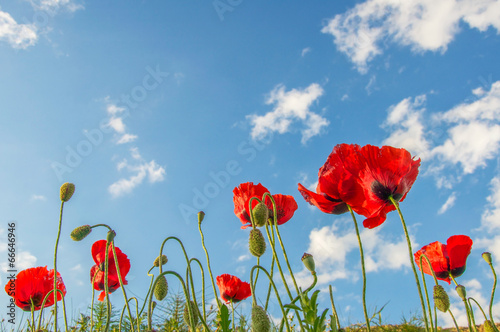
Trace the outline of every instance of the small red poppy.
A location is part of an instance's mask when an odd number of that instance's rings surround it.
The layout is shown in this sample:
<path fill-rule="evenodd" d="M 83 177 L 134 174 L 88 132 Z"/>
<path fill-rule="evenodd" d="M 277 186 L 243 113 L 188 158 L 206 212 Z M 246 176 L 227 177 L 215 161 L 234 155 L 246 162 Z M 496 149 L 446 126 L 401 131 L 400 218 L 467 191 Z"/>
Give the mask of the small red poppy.
<path fill-rule="evenodd" d="M 357 213 L 367 217 L 363 223 L 364 227 L 369 228 L 377 227 L 385 221 L 387 213 L 396 209 L 389 199 L 391 197 L 396 201 L 403 201 L 417 178 L 420 159 L 414 160 L 406 149 L 385 146 L 381 148 L 367 144 L 359 150 L 359 158 L 355 158 L 346 167 L 349 171 L 349 177 L 340 183 L 339 192 L 344 201 Z"/>
<path fill-rule="evenodd" d="M 32 302 L 34 306 L 34 310 L 40 310 L 44 298 L 54 287 L 54 270 L 48 270 L 46 266 L 44 267 L 39 267 L 29 268 L 21 271 L 17 274 L 16 279 L 9 281 L 5 287 L 7 294 L 14 298 L 16 305 L 24 311 L 30 311 Z M 57 289 L 61 290 L 65 296 L 66 293 L 66 289 L 59 272 L 57 274 Z M 48 307 L 54 305 L 54 297 L 52 293 L 48 297 L 45 303 L 44 307 Z M 62 300 L 62 296 L 58 291 L 57 298 L 58 301 Z"/>
<path fill-rule="evenodd" d="M 347 205 L 339 190 L 341 182 L 351 179 L 350 171 L 356 173 L 359 171 L 357 167 L 359 164 L 359 146 L 354 144 L 339 144 L 333 149 L 324 165 L 319 169 L 318 178 L 318 184 L 316 188 L 316 193 L 309 190 L 299 183 L 298 188 L 305 200 L 318 208 L 323 212 L 333 214 L 341 214 L 348 211 Z M 344 194 L 349 195 L 349 193 Z"/>
<path fill-rule="evenodd" d="M 249 202 L 252 197 L 256 197 L 261 201 L 264 194 L 270 191 L 261 184 L 254 185 L 253 182 L 246 182 L 241 184 L 233 190 L 234 212 L 243 224 L 242 229 L 244 229 L 251 226 L 251 223 L 249 207 Z M 285 223 L 290 220 L 298 206 L 294 198 L 289 195 L 276 194 L 272 196 L 276 203 L 277 215 L 277 224 L 280 225 Z M 273 207 L 269 198 L 266 198 L 265 203 L 269 210 L 269 214 L 270 218 L 273 218 Z M 253 209 L 259 202 L 255 199 L 252 204 Z"/>
<path fill-rule="evenodd" d="M 105 266 L 106 240 L 99 240 L 94 243 L 91 250 L 93 259 L 96 264 L 90 269 L 90 281 L 94 280 L 93 285 L 94 289 L 100 291 L 99 301 L 103 301 L 105 297 L 105 271 L 104 273 Z M 120 285 L 114 257 L 111 245 L 108 248 L 108 287 L 110 294 L 121 286 Z M 115 247 L 120 270 L 120 274 L 124 285 L 128 283 L 125 278 L 130 269 L 130 262 L 126 254 L 125 254 L 117 247 Z"/>
<path fill-rule="evenodd" d="M 251 296 L 251 291 L 250 284 L 246 282 L 242 282 L 238 277 L 227 274 L 223 274 L 216 278 L 217 285 L 220 291 L 221 297 L 227 303 L 232 302 L 234 303 L 239 302 Z"/>
<path fill-rule="evenodd" d="M 473 242 L 467 235 L 456 235 L 449 238 L 446 245 L 437 241 L 423 247 L 413 255 L 416 263 L 420 268 L 420 258 L 422 254 L 425 254 L 429 260 L 437 278 L 446 282 L 451 283 L 451 275 L 455 278 L 461 276 L 464 272 L 466 268 L 466 262 L 467 258 L 470 253 Z M 431 275 L 433 274 L 425 258 L 422 261 L 422 267 L 425 273 Z"/>

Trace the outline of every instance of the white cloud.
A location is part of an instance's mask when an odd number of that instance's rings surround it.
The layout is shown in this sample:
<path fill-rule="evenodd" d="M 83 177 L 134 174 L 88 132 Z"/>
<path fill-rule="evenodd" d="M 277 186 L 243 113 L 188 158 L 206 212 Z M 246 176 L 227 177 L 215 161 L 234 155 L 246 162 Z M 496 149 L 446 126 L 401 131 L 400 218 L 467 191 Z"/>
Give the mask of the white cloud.
<path fill-rule="evenodd" d="M 117 142 L 117 144 L 122 144 L 129 143 L 134 141 L 139 137 L 136 135 L 128 134 L 124 134 Z"/>
<path fill-rule="evenodd" d="M 281 85 L 276 86 L 271 92 L 266 104 L 270 105 L 274 104 L 273 110 L 261 116 L 255 115 L 256 114 L 247 116 L 252 126 L 251 135 L 253 139 L 261 139 L 273 132 L 277 132 L 282 134 L 290 131 L 293 123 L 298 122 L 302 123 L 305 127 L 302 131 L 302 143 L 306 143 L 310 138 L 321 133 L 321 130 L 329 124 L 328 120 L 309 110 L 312 104 L 323 94 L 323 90 L 320 85 L 314 83 L 302 90 L 293 89 L 289 91 L 285 91 L 285 87 Z"/>
<path fill-rule="evenodd" d="M 134 174 L 127 178 L 122 178 L 110 185 L 108 188 L 109 193 L 115 198 L 131 193 L 134 188 L 143 183 L 147 176 L 149 182 L 151 183 L 162 182 L 165 178 L 165 169 L 159 165 L 153 160 L 148 163 L 144 161 L 138 152 L 137 148 L 132 148 L 131 153 L 133 159 L 139 161 L 139 163 L 131 166 L 125 159 L 117 164 L 118 171 L 127 168 L 125 169 Z"/>
<path fill-rule="evenodd" d="M 305 48 L 304 48 L 301 53 L 302 58 L 303 57 L 310 52 L 311 52 L 311 48 L 309 47 Z"/>
<path fill-rule="evenodd" d="M 12 47 L 16 49 L 25 49 L 35 44 L 38 38 L 37 30 L 35 26 L 31 24 L 19 24 L 14 20 L 10 14 L 6 12 L 0 11 L 0 41 L 4 41 L 8 43 Z"/>
<path fill-rule="evenodd" d="M 430 143 L 425 137 L 424 126 L 422 122 L 422 116 L 425 110 L 423 106 L 426 100 L 426 95 L 417 96 L 412 102 L 410 97 L 403 100 L 395 106 L 391 106 L 388 111 L 388 116 L 383 126 L 387 128 L 392 128 L 393 130 L 390 136 L 382 142 L 384 145 L 388 145 L 396 147 L 402 147 L 410 151 L 413 154 L 425 160 L 429 152 Z"/>
<path fill-rule="evenodd" d="M 456 198 L 456 194 L 454 191 L 448 198 L 444 204 L 442 205 L 438 211 L 438 215 L 439 213 L 440 215 L 444 213 L 454 205 Z"/>
<path fill-rule="evenodd" d="M 500 5 L 498 1 L 492 0 L 479 1 L 475 0 L 443 0 L 439 1 L 427 0 L 411 0 L 403 1 L 381 0 L 368 0 L 358 4 L 353 8 L 342 14 L 337 15 L 329 21 L 321 32 L 333 35 L 336 48 L 347 55 L 361 73 L 366 73 L 368 69 L 368 63 L 376 56 L 383 53 L 382 43 L 387 40 L 398 44 L 411 47 L 413 52 L 436 51 L 445 52 L 448 45 L 459 31 L 459 25 L 462 20 L 471 27 L 484 31 L 491 26 L 500 31 Z"/>
<path fill-rule="evenodd" d="M 114 130 L 118 133 L 123 134 L 125 131 L 125 126 L 123 122 L 122 118 L 112 116 L 109 120 L 108 125 Z"/>
<path fill-rule="evenodd" d="M 120 107 L 112 103 L 109 103 L 109 97 L 106 97 L 105 99 L 108 104 L 106 107 L 106 110 L 110 115 L 115 116 L 116 114 L 124 112 L 127 109 L 124 107 Z"/>
<path fill-rule="evenodd" d="M 48 199 L 45 196 L 41 195 L 32 195 L 31 199 L 35 201 L 45 201 Z"/>
<path fill-rule="evenodd" d="M 484 212 L 482 216 L 481 223 L 482 228 L 490 231 L 494 229 L 500 229 L 500 176 L 497 176 L 492 179 L 490 183 L 491 187 L 491 194 L 487 198 L 488 203 Z M 499 259 L 500 257 L 500 250 L 499 252 Z"/>
<path fill-rule="evenodd" d="M 78 10 L 84 9 L 83 5 L 76 3 L 72 0 L 30 0 L 33 7 L 38 10 L 45 11 L 53 13 L 62 10 L 66 10 L 70 12 L 74 12 Z"/>

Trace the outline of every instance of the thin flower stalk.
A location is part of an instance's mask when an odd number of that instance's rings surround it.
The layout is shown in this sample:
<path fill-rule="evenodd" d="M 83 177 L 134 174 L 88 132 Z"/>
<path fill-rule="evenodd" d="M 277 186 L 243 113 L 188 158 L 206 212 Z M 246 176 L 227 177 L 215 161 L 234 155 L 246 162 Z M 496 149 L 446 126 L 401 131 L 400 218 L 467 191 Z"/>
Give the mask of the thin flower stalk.
<path fill-rule="evenodd" d="M 104 332 L 107 332 L 109 328 L 111 317 L 111 305 L 109 297 L 108 277 L 109 275 L 109 253 L 108 255 L 109 249 L 108 250 L 109 245 L 109 241 L 106 242 L 105 261 L 105 277 L 104 284 L 105 288 L 106 306 L 107 314 L 105 327 Z"/>
<path fill-rule="evenodd" d="M 463 298 L 462 300 L 464 304 L 466 312 L 468 323 L 469 332 L 476 331 L 475 327 L 472 323 L 471 317 L 473 314 L 471 311 L 471 309 L 468 304 L 467 299 Z M 450 272 L 450 277 L 451 279 L 454 283 L 457 288 L 459 285 L 451 273 Z"/>
<path fill-rule="evenodd" d="M 450 315 L 451 316 L 457 331 L 458 332 L 460 332 L 460 329 L 456 320 L 450 309 L 448 311 Z"/>
<path fill-rule="evenodd" d="M 494 329 L 498 331 L 498 330 L 494 321 L 492 313 L 492 309 L 495 292 L 497 283 L 497 276 L 494 268 L 492 262 L 489 262 L 489 265 L 492 271 L 494 279 L 490 300 L 489 309 L 489 314 L 492 325 L 496 328 Z"/>
<path fill-rule="evenodd" d="M 92 296 L 91 300 L 92 306 L 91 304 L 90 319 L 91 319 L 90 330 L 91 332 L 93 329 L 94 322 L 93 319 L 93 308 L 95 293 L 94 286 L 94 282 L 98 272 L 98 270 L 96 270 L 92 279 L 91 285 L 92 289 Z"/>
<path fill-rule="evenodd" d="M 38 320 L 38 328 L 35 330 L 40 330 L 41 328 L 41 322 L 43 310 L 45 306 L 45 304 L 49 297 L 54 291 L 55 290 L 50 290 L 46 295 L 43 300 L 42 302 Z M 65 324 L 65 328 L 67 332 L 68 330 L 67 317 L 65 307 L 64 297 L 64 293 L 59 289 L 56 290 L 61 294 L 62 297 L 61 302 L 62 300 L 63 310 L 63 315 Z M 32 310 L 33 318 L 32 316 L 33 329 L 35 329 L 34 312 L 33 301 L 32 303 Z"/>
<path fill-rule="evenodd" d="M 130 320 L 130 324 L 132 332 L 134 332 L 134 325 L 133 323 L 134 319 L 131 312 L 129 305 L 129 303 L 126 292 L 121 275 L 120 270 L 118 259 L 118 256 L 114 245 L 114 241 L 111 241 L 111 246 L 113 253 L 118 278 L 121 288 L 122 289 L 125 302 L 125 305 L 127 309 Z"/>
<path fill-rule="evenodd" d="M 405 235 L 407 243 L 409 254 L 410 261 L 414 274 L 422 308 L 425 325 L 426 331 L 429 331 L 429 324 L 428 320 L 421 288 L 418 276 L 413 258 L 413 253 L 412 249 L 411 242 L 404 218 L 400 209 L 397 201 L 391 196 L 389 196 L 389 199 L 396 209 L 401 220 Z"/>
<path fill-rule="evenodd" d="M 125 310 L 127 307 L 128 306 L 124 305 L 121 312 L 119 323 L 119 332 L 121 331 L 123 318 L 124 316 Z M 139 317 L 138 304 L 139 306 L 138 301 L 136 297 L 133 297 L 127 300 L 127 302 L 129 302 L 133 300 L 135 300 L 136 304 L 136 316 Z M 140 326 L 139 319 L 136 320 L 137 326 L 137 330 L 140 331 Z M 133 325 L 133 323 L 131 320 L 130 324 Z"/>
<path fill-rule="evenodd" d="M 372 331 L 371 330 L 370 325 L 370 318 L 369 320 L 366 304 L 366 276 L 364 258 L 364 254 L 363 250 L 362 243 L 358 226 L 354 213 L 351 207 L 347 204 L 350 213 L 353 220 L 358 242 L 360 253 L 360 257 L 362 272 L 363 279 L 362 296 L 363 310 L 365 318 L 367 329 L 368 332 Z"/>
<path fill-rule="evenodd" d="M 278 291 L 274 282 L 268 271 L 263 267 L 259 265 L 255 265 L 251 270 L 250 275 L 250 283 L 252 295 L 252 303 L 253 305 L 257 305 L 257 303 L 255 293 L 255 289 L 253 280 L 254 270 L 257 269 L 262 270 L 267 276 L 275 291 L 276 297 L 283 315 L 283 317 L 281 325 L 283 325 L 283 320 L 287 328 L 287 331 L 290 332 L 292 331 L 288 322 L 284 308 L 279 295 Z"/>
<path fill-rule="evenodd" d="M 192 261 L 196 261 L 200 267 L 202 284 L 202 302 L 203 318 L 206 322 L 206 310 L 205 305 L 206 307 L 205 288 L 205 283 L 204 270 L 202 265 L 200 261 L 196 258 L 191 258 L 190 260 L 190 264 Z M 195 292 L 193 283 L 193 279 L 191 278 L 192 287 L 193 291 L 193 297 L 197 308 L 197 306 L 195 296 L 194 297 Z"/>
<path fill-rule="evenodd" d="M 54 290 L 53 294 L 54 298 L 54 331 L 57 331 L 58 314 L 57 297 L 57 292 L 55 291 L 57 288 L 57 258 L 58 246 L 61 232 L 62 224 L 63 211 L 64 201 L 61 202 L 60 211 L 59 222 L 58 231 L 56 239 L 54 254 Z"/>
<path fill-rule="evenodd" d="M 198 227 L 201 238 L 202 246 L 205 252 L 207 261 L 207 266 L 211 281 L 214 294 L 217 294 L 217 291 L 210 263 L 210 258 L 204 242 L 204 235 L 201 226 L 201 219 L 198 223 Z M 216 296 L 215 296 L 218 307 L 220 311 L 221 304 L 220 299 Z"/>
<path fill-rule="evenodd" d="M 147 299 L 149 298 L 149 294 L 151 293 L 153 288 L 152 287 L 155 279 L 154 274 L 150 274 L 150 273 L 154 268 L 154 266 L 150 268 L 150 269 L 147 273 L 147 275 L 151 277 L 150 287 L 149 288 L 147 293 L 145 297 Z M 137 316 L 137 317 L 141 317 L 140 316 L 144 310 L 145 306 L 147 302 L 148 301 L 144 301 L 143 305 Z"/>
<path fill-rule="evenodd" d="M 432 332 L 437 330 L 437 323 L 434 327 L 433 322 L 432 312 L 431 308 L 430 301 L 426 284 L 425 276 L 423 266 L 423 258 L 425 257 L 432 273 L 434 280 L 436 285 L 438 285 L 437 279 L 434 271 L 430 262 L 428 258 L 425 254 L 422 254 L 419 259 L 419 264 L 423 283 L 425 296 L 426 298 L 427 304 L 429 311 L 429 318 Z"/>
<path fill-rule="evenodd" d="M 486 321 L 487 319 L 488 321 L 488 318 L 485 312 L 482 307 L 474 298 L 470 297 L 469 296 L 468 301 L 469 307 L 472 309 L 471 301 L 474 301 L 477 307 L 479 308 L 483 315 Z"/>
<path fill-rule="evenodd" d="M 333 296 L 332 287 L 333 286 L 329 285 L 329 291 L 332 308 L 332 312 L 335 317 L 337 329 L 340 330 L 340 328 L 341 328 L 339 319 L 334 302 Z"/>

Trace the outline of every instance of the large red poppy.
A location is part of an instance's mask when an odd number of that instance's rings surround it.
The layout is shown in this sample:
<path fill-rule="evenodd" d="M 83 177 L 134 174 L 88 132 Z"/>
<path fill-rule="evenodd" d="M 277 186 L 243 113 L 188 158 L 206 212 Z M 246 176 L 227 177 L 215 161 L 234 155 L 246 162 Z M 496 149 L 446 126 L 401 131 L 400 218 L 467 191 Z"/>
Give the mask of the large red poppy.
<path fill-rule="evenodd" d="M 251 296 L 251 291 L 250 284 L 246 282 L 242 282 L 238 277 L 227 274 L 223 274 L 216 278 L 217 285 L 220 291 L 220 294 L 223 300 L 227 303 L 232 302 L 234 303 L 239 302 Z"/>
<path fill-rule="evenodd" d="M 246 182 L 241 184 L 233 190 L 234 212 L 243 224 L 242 229 L 244 229 L 251 226 L 251 223 L 249 207 L 249 202 L 252 197 L 256 197 L 261 201 L 264 194 L 270 191 L 261 184 L 254 185 L 253 182 Z M 276 194 L 272 196 L 276 204 L 277 214 L 277 224 L 280 225 L 285 223 L 290 220 L 298 206 L 294 198 L 289 195 Z M 270 218 L 273 218 L 273 207 L 270 199 L 266 198 L 265 202 L 269 210 L 269 214 Z M 258 200 L 253 200 L 252 207 L 253 208 L 258 204 Z"/>
<path fill-rule="evenodd" d="M 437 241 L 423 247 L 414 254 L 416 264 L 420 267 L 420 258 L 422 254 L 425 254 L 429 260 L 437 278 L 446 282 L 451 283 L 451 279 L 450 275 L 456 278 L 463 274 L 466 268 L 466 262 L 467 258 L 470 253 L 473 242 L 467 235 L 456 235 L 449 238 L 446 245 Z M 425 258 L 422 258 L 422 268 L 426 274 L 432 275 L 432 272 Z"/>
<path fill-rule="evenodd" d="M 30 311 L 32 302 L 34 306 L 34 310 L 40 310 L 44 298 L 54 287 L 54 270 L 48 270 L 46 266 L 44 267 L 39 267 L 29 268 L 21 271 L 17 274 L 16 279 L 12 279 L 12 282 L 9 281 L 5 287 L 6 293 L 13 297 L 17 306 L 25 311 Z M 66 289 L 59 272 L 57 274 L 57 289 L 61 290 L 65 296 L 66 293 Z M 52 293 L 48 297 L 45 303 L 44 307 L 52 306 L 54 303 L 54 297 Z M 58 301 L 62 300 L 62 296 L 58 291 L 57 296 Z"/>
<path fill-rule="evenodd" d="M 99 301 L 103 301 L 105 297 L 105 266 L 106 240 L 99 240 L 94 243 L 91 250 L 93 259 L 96 264 L 90 269 L 90 281 L 94 280 L 93 285 L 94 289 L 100 291 Z M 113 292 L 120 287 L 120 285 L 114 257 L 111 245 L 108 248 L 108 288 L 110 293 Z M 124 285 L 128 283 L 125 278 L 130 269 L 130 262 L 126 254 L 125 254 L 117 247 L 115 247 L 118 260 L 121 277 Z"/>
<path fill-rule="evenodd" d="M 333 149 L 324 165 L 319 169 L 318 178 L 318 184 L 316 188 L 316 193 L 305 188 L 302 184 L 298 183 L 298 189 L 306 201 L 320 209 L 323 213 L 340 214 L 347 212 L 348 209 L 341 192 L 339 190 L 341 182 L 348 180 L 352 178 L 351 172 L 357 173 L 359 170 L 359 146 L 354 144 L 339 144 Z"/>
<path fill-rule="evenodd" d="M 342 198 L 357 213 L 367 217 L 363 223 L 364 227 L 369 228 L 377 227 L 385 221 L 387 213 L 396 209 L 389 199 L 391 197 L 396 201 L 403 201 L 417 178 L 420 159 L 414 160 L 406 149 L 387 146 L 379 147 L 367 145 L 359 149 L 359 158 L 353 158 L 346 167 L 349 171 L 347 176 L 340 184 L 339 191 Z"/>

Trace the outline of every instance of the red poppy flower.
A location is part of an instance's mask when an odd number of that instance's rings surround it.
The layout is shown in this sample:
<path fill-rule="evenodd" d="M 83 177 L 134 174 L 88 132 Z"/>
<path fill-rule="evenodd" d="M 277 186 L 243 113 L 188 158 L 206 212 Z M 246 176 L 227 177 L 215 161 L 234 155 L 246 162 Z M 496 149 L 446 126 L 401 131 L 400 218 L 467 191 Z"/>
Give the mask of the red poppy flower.
<path fill-rule="evenodd" d="M 40 310 L 44 298 L 54 287 L 54 270 L 48 270 L 46 266 L 44 267 L 39 267 L 29 268 L 21 271 L 17 274 L 16 279 L 9 281 L 5 287 L 7 294 L 14 298 L 16 305 L 24 311 L 30 311 L 32 302 L 34 306 L 34 310 Z M 62 279 L 58 271 L 57 276 L 57 289 L 61 290 L 65 296 L 66 293 L 66 289 Z M 54 303 L 54 297 L 52 293 L 48 297 L 45 303 L 44 307 L 52 306 Z M 62 296 L 58 291 L 57 298 L 58 301 L 62 300 Z"/>
<path fill-rule="evenodd" d="M 416 264 L 420 267 L 420 258 L 422 254 L 425 254 L 429 260 L 437 278 L 446 282 L 451 283 L 451 279 L 450 275 L 456 278 L 463 274 L 466 268 L 466 262 L 467 258 L 470 253 L 473 242 L 468 236 L 462 235 L 456 235 L 449 238 L 446 245 L 437 241 L 423 247 L 414 254 Z M 432 272 L 425 258 L 422 259 L 422 268 L 426 274 L 432 275 Z"/>
<path fill-rule="evenodd" d="M 318 175 L 318 184 L 316 188 L 316 193 L 309 190 L 299 183 L 298 188 L 305 200 L 311 204 L 317 207 L 323 212 L 333 214 L 341 214 L 348 211 L 346 203 L 339 190 L 341 182 L 351 179 L 351 172 L 357 173 L 359 170 L 359 153 L 359 146 L 354 144 L 339 144 L 333 149 L 324 165 L 320 169 Z"/>
<path fill-rule="evenodd" d="M 232 302 L 236 303 L 241 301 L 251 296 L 251 291 L 250 284 L 246 282 L 242 282 L 238 277 L 227 274 L 223 274 L 216 278 L 217 285 L 220 291 L 222 299 L 227 303 Z"/>
<path fill-rule="evenodd" d="M 93 286 L 95 290 L 102 291 L 99 297 L 99 301 L 103 301 L 105 297 L 105 264 L 106 240 L 99 240 L 94 243 L 91 250 L 93 259 L 96 264 L 90 269 L 90 280 L 93 281 Z M 110 294 L 121 286 L 120 285 L 114 257 L 111 245 L 108 248 L 108 287 Z M 121 276 L 124 286 L 128 283 L 125 278 L 130 269 L 130 262 L 126 254 L 125 254 L 117 247 L 115 247 Z"/>
<path fill-rule="evenodd" d="M 368 218 L 363 222 L 364 227 L 369 228 L 377 227 L 385 221 L 388 212 L 396 209 L 389 199 L 391 197 L 396 201 L 403 201 L 417 178 L 420 159 L 414 160 L 407 150 L 386 146 L 381 148 L 367 144 L 359 150 L 359 158 L 354 158 L 346 167 L 349 171 L 349 176 L 340 182 L 339 192 L 343 200 L 357 213 L 363 215 Z"/>
<path fill-rule="evenodd" d="M 249 207 L 249 202 L 252 197 L 257 197 L 260 201 L 265 193 L 269 193 L 269 190 L 260 184 L 255 185 L 251 182 L 241 184 L 233 190 L 234 212 L 243 224 L 242 229 L 244 229 L 251 226 L 251 223 Z M 293 197 L 289 195 L 276 194 L 272 196 L 275 201 L 277 210 L 277 224 L 280 225 L 285 223 L 290 220 L 298 206 Z M 269 210 L 269 215 L 271 219 L 273 215 L 273 207 L 270 200 L 266 198 L 265 203 Z M 252 209 L 259 203 L 255 199 L 252 204 Z"/>

